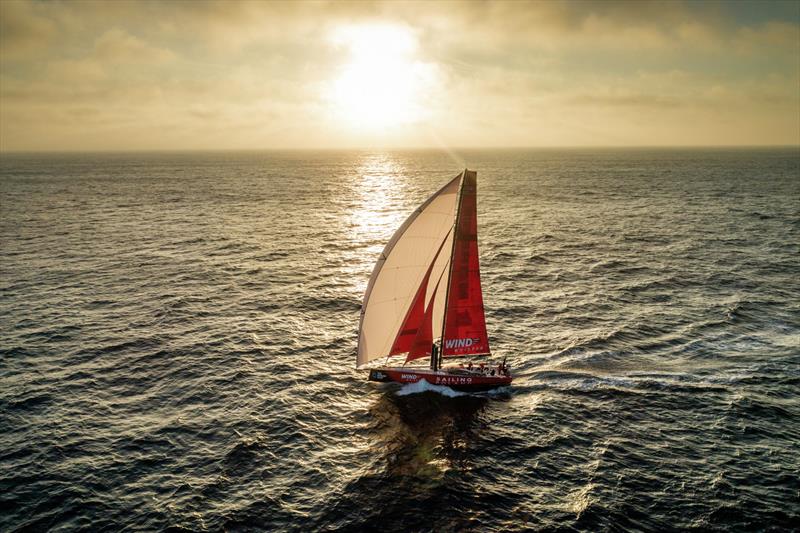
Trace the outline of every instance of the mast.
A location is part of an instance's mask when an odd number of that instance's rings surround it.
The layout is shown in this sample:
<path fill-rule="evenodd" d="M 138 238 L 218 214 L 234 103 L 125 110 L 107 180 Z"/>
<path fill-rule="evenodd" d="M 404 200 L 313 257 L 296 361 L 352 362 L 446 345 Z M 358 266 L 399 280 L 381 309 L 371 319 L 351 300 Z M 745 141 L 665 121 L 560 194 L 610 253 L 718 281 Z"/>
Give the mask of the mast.
<path fill-rule="evenodd" d="M 463 187 L 466 176 L 466 168 L 462 173 L 462 178 L 459 187 L 456 203 L 456 216 L 454 221 L 453 238 L 450 256 L 450 264 L 448 269 L 447 286 L 444 304 L 442 320 L 442 331 L 440 339 L 440 346 L 438 356 L 434 362 L 434 357 L 432 357 L 431 366 L 434 371 L 438 370 L 441 366 L 441 362 L 443 355 L 445 344 L 445 332 L 447 321 L 447 315 L 451 285 L 451 281 L 454 264 L 453 258 L 458 238 L 459 225 L 461 214 L 461 202 Z"/>

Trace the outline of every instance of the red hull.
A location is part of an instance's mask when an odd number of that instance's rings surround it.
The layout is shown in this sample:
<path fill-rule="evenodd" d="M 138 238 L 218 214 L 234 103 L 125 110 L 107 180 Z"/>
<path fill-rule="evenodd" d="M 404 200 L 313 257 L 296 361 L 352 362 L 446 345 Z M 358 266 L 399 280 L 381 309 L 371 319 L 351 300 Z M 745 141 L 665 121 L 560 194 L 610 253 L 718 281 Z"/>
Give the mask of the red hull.
<path fill-rule="evenodd" d="M 378 368 L 370 371 L 369 380 L 382 382 L 415 383 L 424 380 L 434 385 L 446 386 L 456 390 L 465 391 L 485 391 L 511 384 L 513 378 L 509 376 L 499 375 L 492 376 L 475 372 L 471 372 L 461 369 L 445 369 L 437 371 L 411 368 Z"/>

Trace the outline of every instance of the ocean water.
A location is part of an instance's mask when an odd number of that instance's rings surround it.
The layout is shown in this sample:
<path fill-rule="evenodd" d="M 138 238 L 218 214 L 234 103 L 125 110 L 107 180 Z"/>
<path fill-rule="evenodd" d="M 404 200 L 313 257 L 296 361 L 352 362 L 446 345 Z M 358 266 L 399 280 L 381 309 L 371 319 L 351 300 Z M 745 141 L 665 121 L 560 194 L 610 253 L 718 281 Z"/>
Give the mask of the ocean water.
<path fill-rule="evenodd" d="M 15 155 L 0 156 L 0 531 L 265 531 L 356 530 L 407 531 L 793 530 L 800 519 L 800 153 L 797 148 L 745 150 L 532 150 L 437 152 L 337 152 Z M 455 394 L 448 389 L 370 383 L 354 366 L 359 305 L 374 262 L 391 234 L 418 204 L 465 166 L 478 171 L 479 233 L 487 322 L 494 352 L 510 361 L 516 378 L 511 388 L 484 395 Z"/>

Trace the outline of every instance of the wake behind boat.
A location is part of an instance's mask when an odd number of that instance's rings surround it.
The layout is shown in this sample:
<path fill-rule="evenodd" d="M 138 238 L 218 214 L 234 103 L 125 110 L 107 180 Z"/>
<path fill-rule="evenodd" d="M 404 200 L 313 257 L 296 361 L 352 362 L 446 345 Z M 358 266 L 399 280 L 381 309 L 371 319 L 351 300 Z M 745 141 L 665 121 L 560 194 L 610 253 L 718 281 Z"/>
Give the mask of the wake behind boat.
<path fill-rule="evenodd" d="M 400 227 L 387 244 L 375 266 L 365 294 L 361 313 L 357 360 L 357 369 L 370 368 L 369 380 L 383 382 L 414 383 L 424 380 L 430 383 L 467 391 L 487 390 L 511 384 L 512 378 L 506 363 L 443 365 L 444 359 L 459 357 L 491 357 L 485 322 L 477 241 L 477 172 L 465 170 L 421 205 Z M 429 368 L 408 365 L 412 361 L 429 359 Z M 373 362 L 383 359 L 384 364 L 375 368 Z M 398 366 L 388 366 L 393 359 Z"/>

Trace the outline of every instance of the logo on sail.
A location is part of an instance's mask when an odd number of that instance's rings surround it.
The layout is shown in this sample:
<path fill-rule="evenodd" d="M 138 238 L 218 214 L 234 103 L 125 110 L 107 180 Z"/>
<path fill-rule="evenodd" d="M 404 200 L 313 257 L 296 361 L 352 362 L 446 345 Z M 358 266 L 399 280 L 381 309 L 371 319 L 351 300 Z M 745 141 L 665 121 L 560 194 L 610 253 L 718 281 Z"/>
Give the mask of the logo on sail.
<path fill-rule="evenodd" d="M 481 338 L 467 338 L 463 339 L 446 339 L 445 346 L 447 349 L 468 348 L 474 345 L 479 344 Z"/>

